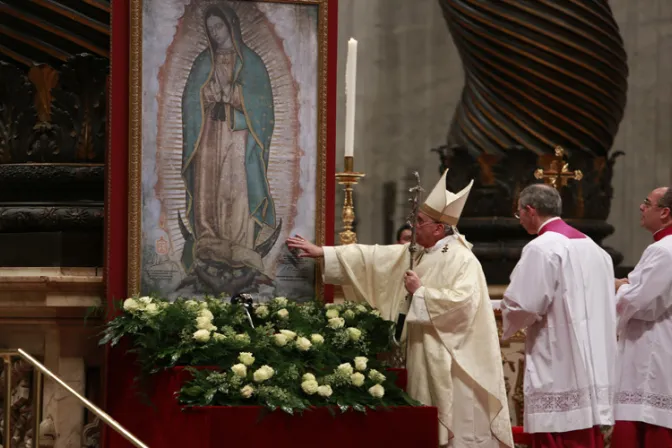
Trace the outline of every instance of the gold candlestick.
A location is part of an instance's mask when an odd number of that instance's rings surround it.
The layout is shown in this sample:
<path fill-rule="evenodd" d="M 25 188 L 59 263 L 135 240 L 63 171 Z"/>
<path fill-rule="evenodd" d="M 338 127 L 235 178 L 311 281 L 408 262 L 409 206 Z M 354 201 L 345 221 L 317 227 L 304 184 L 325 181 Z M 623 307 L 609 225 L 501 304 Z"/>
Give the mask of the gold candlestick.
<path fill-rule="evenodd" d="M 362 173 L 353 172 L 354 162 L 354 157 L 348 156 L 344 158 L 344 171 L 335 174 L 336 179 L 339 184 L 344 186 L 344 202 L 342 211 L 343 231 L 339 233 L 340 244 L 343 245 L 357 243 L 357 236 L 353 229 L 352 225 L 355 219 L 353 196 L 353 186 L 358 184 L 359 179 L 366 175 Z"/>

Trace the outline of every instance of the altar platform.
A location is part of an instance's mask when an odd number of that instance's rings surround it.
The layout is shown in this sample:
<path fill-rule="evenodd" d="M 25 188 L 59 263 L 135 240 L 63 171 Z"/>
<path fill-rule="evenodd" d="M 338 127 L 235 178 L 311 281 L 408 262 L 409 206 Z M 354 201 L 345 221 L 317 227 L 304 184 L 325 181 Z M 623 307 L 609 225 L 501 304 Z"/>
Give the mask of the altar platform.
<path fill-rule="evenodd" d="M 398 407 L 369 411 L 365 414 L 349 410 L 343 413 L 338 409 L 315 408 L 298 415 L 291 416 L 281 411 L 271 412 L 259 406 L 225 407 L 219 406 L 188 408 L 178 405 L 175 395 L 189 375 L 181 367 L 154 375 L 147 390 L 150 403 L 141 403 L 131 376 L 125 379 L 126 385 L 120 392 L 123 396 L 115 401 L 121 405 L 113 412 L 120 424 L 151 448 L 220 448 L 225 440 L 226 446 L 235 446 L 287 448 L 311 448 L 317 446 L 328 448 L 354 447 L 368 448 L 380 446 L 393 447 L 436 448 L 438 444 L 438 412 L 436 407 Z M 133 446 L 115 432 L 109 436 L 109 448 L 129 448 Z M 405 382 L 405 370 L 398 376 L 401 383 Z"/>

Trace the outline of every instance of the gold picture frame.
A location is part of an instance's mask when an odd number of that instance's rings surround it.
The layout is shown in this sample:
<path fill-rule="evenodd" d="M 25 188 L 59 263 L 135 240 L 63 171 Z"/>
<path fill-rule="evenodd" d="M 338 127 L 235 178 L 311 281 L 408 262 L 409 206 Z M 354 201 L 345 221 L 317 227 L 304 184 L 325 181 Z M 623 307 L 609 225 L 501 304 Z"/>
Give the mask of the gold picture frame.
<path fill-rule="evenodd" d="M 330 0 L 249 0 L 234 2 L 230 0 L 191 0 L 189 4 L 200 3 L 231 3 L 293 5 L 312 5 L 317 7 L 317 42 L 316 127 L 315 132 L 316 142 L 314 190 L 314 236 L 316 243 L 321 245 L 330 243 L 333 239 L 333 208 L 334 199 L 332 183 L 334 151 L 333 138 L 328 134 L 333 133 L 335 118 L 333 103 L 335 81 L 333 77 L 335 70 L 334 31 L 329 28 L 330 18 L 335 12 L 335 5 L 329 5 Z M 143 56 L 143 3 L 150 0 L 130 0 L 130 71 L 128 176 L 128 255 L 127 274 L 128 296 L 146 295 L 152 291 L 143 291 L 141 286 L 143 267 L 143 129 L 147 129 L 146 122 L 143 128 Z M 321 297 L 324 292 L 324 286 L 316 264 L 314 279 L 315 296 Z"/>

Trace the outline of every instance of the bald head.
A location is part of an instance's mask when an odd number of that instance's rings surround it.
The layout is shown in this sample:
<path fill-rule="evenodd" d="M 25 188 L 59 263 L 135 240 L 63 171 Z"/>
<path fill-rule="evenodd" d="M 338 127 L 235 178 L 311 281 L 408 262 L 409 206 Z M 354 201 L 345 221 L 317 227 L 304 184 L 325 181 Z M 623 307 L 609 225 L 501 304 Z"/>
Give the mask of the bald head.
<path fill-rule="evenodd" d="M 659 207 L 664 208 L 672 208 L 672 186 L 670 187 L 661 187 L 654 190 L 654 193 L 660 196 L 658 202 Z"/>
<path fill-rule="evenodd" d="M 519 204 L 520 208 L 531 207 L 536 210 L 537 214 L 542 217 L 553 217 L 560 216 L 562 212 L 562 201 L 560 195 L 556 189 L 545 184 L 532 184 L 523 189 L 519 197 Z"/>
<path fill-rule="evenodd" d="M 640 206 L 641 217 L 640 222 L 643 227 L 653 233 L 657 232 L 661 229 L 672 225 L 672 187 L 659 187 L 652 191 L 643 202 Z"/>

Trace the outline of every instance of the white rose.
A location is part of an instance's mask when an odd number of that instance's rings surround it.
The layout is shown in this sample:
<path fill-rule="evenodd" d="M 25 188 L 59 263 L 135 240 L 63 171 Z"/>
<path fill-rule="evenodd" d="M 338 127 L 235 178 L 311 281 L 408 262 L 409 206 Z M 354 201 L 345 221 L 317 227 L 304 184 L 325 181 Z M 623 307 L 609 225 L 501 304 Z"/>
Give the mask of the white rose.
<path fill-rule="evenodd" d="M 369 373 L 369 378 L 376 383 L 381 383 L 385 381 L 386 377 L 381 373 L 374 369 L 372 369 Z"/>
<path fill-rule="evenodd" d="M 339 365 L 337 369 L 337 372 L 344 375 L 351 375 L 353 372 L 353 368 L 351 364 L 349 363 L 344 363 L 340 365 Z"/>
<path fill-rule="evenodd" d="M 326 310 L 327 309 L 340 309 L 340 305 L 336 303 L 329 303 L 325 305 Z"/>
<path fill-rule="evenodd" d="M 377 385 L 372 386 L 368 391 L 370 395 L 376 398 L 381 398 L 385 395 L 385 390 L 383 386 L 379 384 L 375 384 Z"/>
<path fill-rule="evenodd" d="M 255 371 L 253 375 L 254 381 L 259 383 L 265 381 L 269 379 L 273 376 L 275 372 L 274 371 L 270 366 L 264 365 Z"/>
<path fill-rule="evenodd" d="M 377 310 L 372 310 L 370 314 L 371 314 L 377 317 L 380 317 L 380 312 Z"/>
<path fill-rule="evenodd" d="M 246 366 L 251 366 L 255 361 L 255 357 L 249 352 L 241 352 L 238 357 L 239 361 L 243 363 Z"/>
<path fill-rule="evenodd" d="M 297 335 L 295 332 L 288 330 L 280 330 L 280 333 L 286 336 L 289 342 L 295 339 Z"/>
<path fill-rule="evenodd" d="M 201 309 L 198 314 L 198 316 L 202 318 L 206 318 L 210 320 L 211 321 L 214 317 L 211 311 L 207 309 Z"/>
<path fill-rule="evenodd" d="M 255 309 L 255 315 L 260 318 L 264 319 L 264 318 L 268 317 L 269 313 L 269 310 L 267 306 L 263 305 L 261 305 Z"/>
<path fill-rule="evenodd" d="M 277 346 L 282 347 L 286 345 L 288 341 L 286 336 L 282 334 L 278 333 L 273 335 L 274 341 L 274 342 Z"/>
<path fill-rule="evenodd" d="M 336 309 L 330 309 L 326 311 L 326 317 L 329 319 L 335 318 L 339 317 L 340 314 L 338 310 Z"/>
<path fill-rule="evenodd" d="M 356 341 L 360 339 L 361 337 L 361 332 L 359 329 L 352 327 L 348 327 L 347 330 L 349 336 L 352 341 Z"/>
<path fill-rule="evenodd" d="M 193 337 L 196 341 L 204 343 L 209 341 L 211 336 L 209 331 L 204 329 L 200 329 L 195 332 L 194 331 Z"/>
<path fill-rule="evenodd" d="M 247 344 L 248 343 L 250 343 L 250 336 L 247 334 L 243 333 L 241 334 L 237 334 L 234 336 L 235 340 L 240 341 Z"/>
<path fill-rule="evenodd" d="M 244 364 L 240 363 L 236 364 L 231 367 L 231 371 L 237 376 L 243 378 L 247 375 L 247 368 Z"/>
<path fill-rule="evenodd" d="M 333 392 L 331 386 L 327 385 L 322 385 L 317 388 L 317 392 L 319 396 L 325 397 L 329 397 L 331 396 Z"/>
<path fill-rule="evenodd" d="M 351 382 L 354 386 L 359 387 L 363 385 L 365 380 L 365 376 L 361 373 L 359 372 L 355 372 L 357 373 L 354 373 L 350 376 Z"/>
<path fill-rule="evenodd" d="M 226 339 L 226 336 L 220 333 L 214 332 L 212 335 L 213 340 L 217 342 L 220 342 Z"/>
<path fill-rule="evenodd" d="M 145 306 L 151 303 L 152 303 L 152 299 L 150 297 L 146 296 L 139 298 L 138 301 L 141 304 Z"/>
<path fill-rule="evenodd" d="M 123 306 L 124 310 L 129 311 L 134 311 L 138 310 L 139 306 L 138 302 L 133 298 L 129 298 L 124 301 Z"/>
<path fill-rule="evenodd" d="M 355 318 L 355 312 L 351 310 L 346 310 L 344 313 L 344 318 L 347 320 L 351 320 Z"/>
<path fill-rule="evenodd" d="M 280 306 L 286 306 L 288 302 L 287 298 L 285 297 L 276 297 L 274 300 L 274 302 L 278 304 Z"/>
<path fill-rule="evenodd" d="M 286 319 L 289 317 L 289 313 L 285 308 L 281 309 L 277 312 L 277 316 L 281 319 L 285 320 Z"/>
<path fill-rule="evenodd" d="M 357 305 L 355 308 L 356 311 L 360 313 L 366 313 L 368 311 L 366 307 L 362 305 Z"/>
<path fill-rule="evenodd" d="M 361 356 L 354 358 L 355 365 L 355 369 L 359 371 L 364 371 L 368 368 L 367 367 L 368 358 Z"/>
<path fill-rule="evenodd" d="M 303 375 L 302 380 L 303 381 L 316 381 L 316 377 L 311 373 L 307 373 Z"/>
<path fill-rule="evenodd" d="M 313 395 L 317 392 L 319 387 L 317 381 L 313 380 L 307 380 L 302 382 L 301 387 L 304 392 L 309 395 Z"/>
<path fill-rule="evenodd" d="M 312 334 L 311 337 L 311 342 L 316 345 L 318 345 L 324 343 L 324 338 L 322 335 L 318 334 Z"/>
<path fill-rule="evenodd" d="M 208 303 L 205 301 L 201 301 L 199 304 L 199 308 L 202 310 L 208 309 Z"/>
<path fill-rule="evenodd" d="M 338 318 L 333 318 L 328 320 L 328 326 L 334 329 L 338 329 L 343 327 L 345 323 L 343 318 L 337 317 Z"/>
<path fill-rule="evenodd" d="M 296 344 L 297 348 L 301 351 L 307 351 L 311 348 L 312 344 L 307 338 L 303 337 L 299 337 L 296 342 Z"/>
<path fill-rule="evenodd" d="M 247 385 L 240 390 L 241 395 L 245 398 L 249 398 L 253 395 L 254 391 L 254 389 L 251 385 Z"/>
<path fill-rule="evenodd" d="M 201 316 L 196 318 L 196 325 L 198 329 L 204 329 L 213 331 L 217 329 L 217 328 L 212 325 L 212 323 L 211 319 L 205 316 Z"/>
<path fill-rule="evenodd" d="M 188 300 L 185 302 L 185 306 L 188 308 L 193 310 L 198 308 L 199 306 L 197 301 L 193 300 Z"/>

